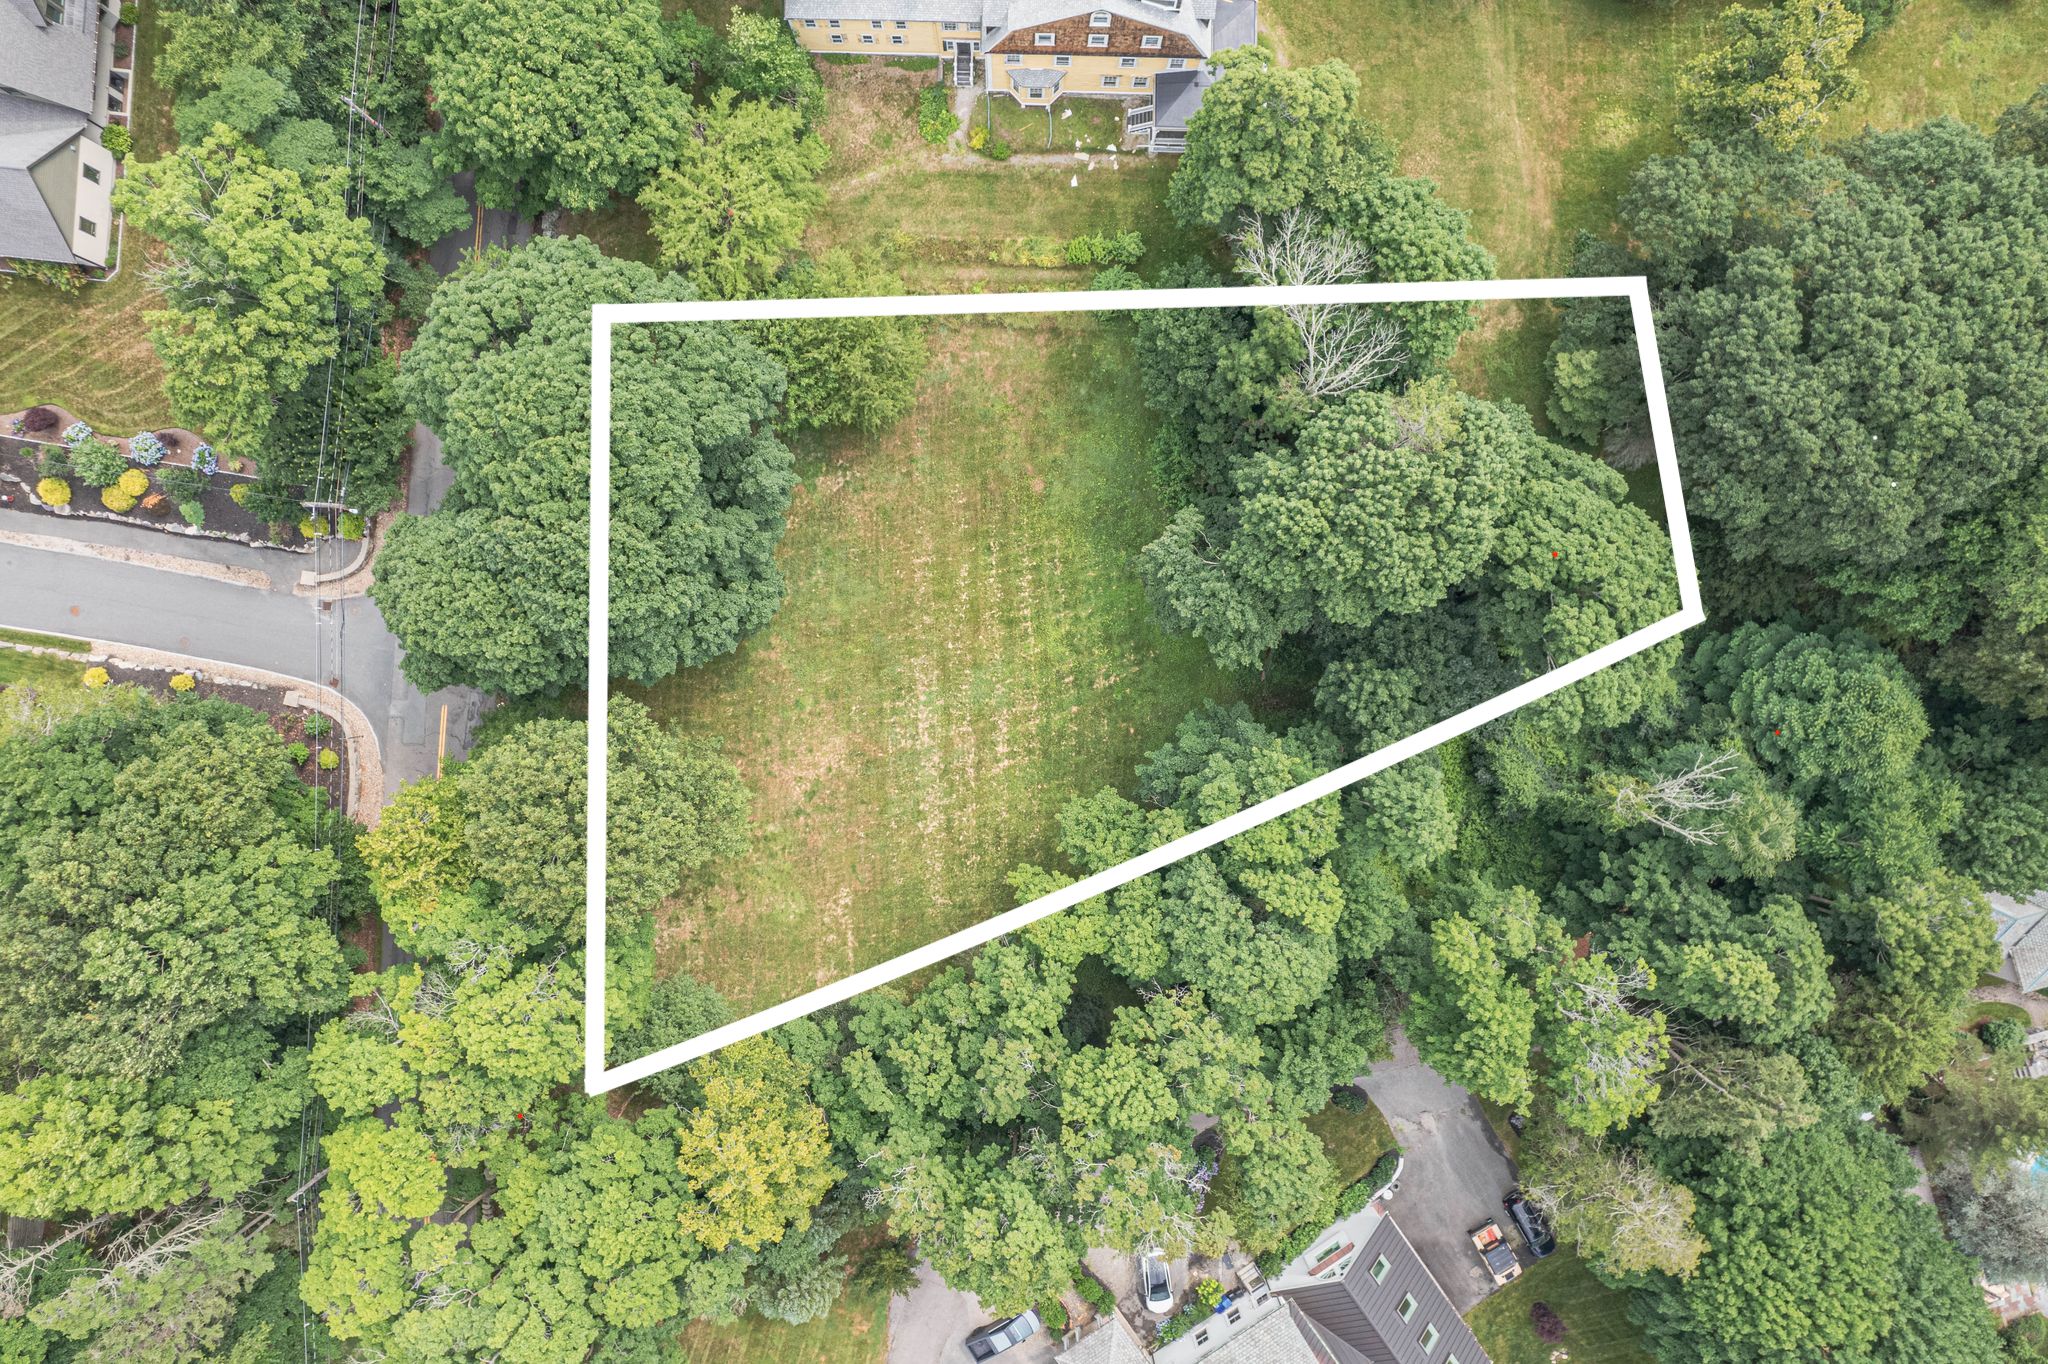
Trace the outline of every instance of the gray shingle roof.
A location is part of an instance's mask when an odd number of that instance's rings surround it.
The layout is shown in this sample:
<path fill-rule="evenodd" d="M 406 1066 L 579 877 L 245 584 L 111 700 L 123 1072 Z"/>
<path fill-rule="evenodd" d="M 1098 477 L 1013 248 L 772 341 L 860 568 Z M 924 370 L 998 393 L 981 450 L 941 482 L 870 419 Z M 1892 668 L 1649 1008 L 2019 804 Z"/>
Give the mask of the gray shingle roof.
<path fill-rule="evenodd" d="M 1071 1348 L 1055 1357 L 1056 1364 L 1148 1364 L 1149 1357 L 1136 1341 L 1119 1312 L 1098 1325 Z"/>
<path fill-rule="evenodd" d="M 1213 1351 L 1201 1356 L 1201 1364 L 1321 1364 L 1305 1338 L 1291 1311 L 1283 1304 L 1281 1310 L 1271 1311 L 1222 1343 Z"/>
<path fill-rule="evenodd" d="M 1057 88 L 1068 73 L 1062 69 L 1015 67 L 997 67 L 1009 76 L 1011 88 L 1050 89 Z"/>
<path fill-rule="evenodd" d="M 67 0 L 59 23 L 43 22 L 40 12 L 25 0 L 0 3 L 0 85 L 55 105 L 84 114 L 94 113 L 99 37 L 98 0 Z"/>
<path fill-rule="evenodd" d="M 46 203 L 26 170 L 15 168 L 0 168 L 0 256 L 32 260 L 74 263 L 77 259 L 52 216 Z"/>

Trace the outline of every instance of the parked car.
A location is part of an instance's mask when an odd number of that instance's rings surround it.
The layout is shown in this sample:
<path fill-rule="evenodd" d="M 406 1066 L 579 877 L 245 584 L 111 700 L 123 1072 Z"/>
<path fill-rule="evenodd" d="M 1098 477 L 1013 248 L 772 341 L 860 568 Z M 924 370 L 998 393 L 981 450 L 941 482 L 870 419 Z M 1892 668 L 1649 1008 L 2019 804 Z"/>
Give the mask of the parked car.
<path fill-rule="evenodd" d="M 977 1329 L 966 1338 L 965 1344 L 971 1358 L 978 1361 L 990 1359 L 1006 1352 L 1029 1338 L 1039 1330 L 1042 1324 L 1035 1310 L 1028 1309 L 1023 1314 Z"/>
<path fill-rule="evenodd" d="M 1149 1254 L 1139 1257 L 1138 1284 L 1140 1298 L 1145 1310 L 1154 1315 L 1164 1317 L 1171 1315 L 1174 1307 L 1168 1264 L 1162 1256 Z"/>
<path fill-rule="evenodd" d="M 1469 1233 L 1471 1241 L 1496 1286 L 1502 1286 L 1519 1277 L 1521 1270 L 1513 1250 L 1497 1223 L 1490 1219 Z"/>
<path fill-rule="evenodd" d="M 1522 1235 L 1533 1258 L 1540 1259 L 1556 1250 L 1555 1238 L 1541 1214 L 1529 1201 L 1516 1190 L 1506 1198 L 1503 1205 Z"/>

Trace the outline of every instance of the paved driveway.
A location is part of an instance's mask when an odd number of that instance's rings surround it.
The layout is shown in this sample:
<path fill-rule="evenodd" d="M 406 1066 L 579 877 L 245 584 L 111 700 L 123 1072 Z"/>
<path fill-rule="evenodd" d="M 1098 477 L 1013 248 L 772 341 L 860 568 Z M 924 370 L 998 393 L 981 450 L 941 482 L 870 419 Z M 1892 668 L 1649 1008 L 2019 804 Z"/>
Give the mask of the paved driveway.
<path fill-rule="evenodd" d="M 1391 1126 L 1407 1160 L 1391 1208 L 1395 1219 L 1461 1315 L 1494 1291 L 1467 1237 L 1470 1230 L 1489 1218 L 1502 1219 L 1501 1202 L 1517 1181 L 1515 1168 L 1498 1143 L 1475 1098 L 1422 1063 L 1404 1035 L 1395 1034 L 1393 1058 L 1377 1064 L 1359 1080 Z"/>
<path fill-rule="evenodd" d="M 973 1295 L 950 1288 L 929 1264 L 921 1262 L 916 1267 L 917 1285 L 910 1294 L 890 1299 L 888 1315 L 888 1364 L 971 1364 L 964 1342 L 970 1332 L 995 1320 Z M 1000 1356 L 1001 1364 L 1050 1364 L 1058 1346 L 1058 1338 L 1043 1328 L 1030 1339 Z"/>

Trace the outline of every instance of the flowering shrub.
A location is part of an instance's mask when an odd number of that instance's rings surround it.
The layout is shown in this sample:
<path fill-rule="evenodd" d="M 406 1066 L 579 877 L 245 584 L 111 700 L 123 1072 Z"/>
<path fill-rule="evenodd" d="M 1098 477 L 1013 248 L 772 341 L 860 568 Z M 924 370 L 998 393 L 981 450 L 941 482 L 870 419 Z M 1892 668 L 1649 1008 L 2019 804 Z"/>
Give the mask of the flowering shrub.
<path fill-rule="evenodd" d="M 360 513 L 343 513 L 339 519 L 339 531 L 341 538 L 347 541 L 360 541 L 365 535 L 365 519 Z"/>
<path fill-rule="evenodd" d="M 87 424 L 81 421 L 75 421 L 62 432 L 62 442 L 74 448 L 93 438 L 93 429 Z"/>
<path fill-rule="evenodd" d="M 201 441 L 195 448 L 192 461 L 192 467 L 201 473 L 209 476 L 218 471 L 219 461 L 211 445 Z"/>
<path fill-rule="evenodd" d="M 132 468 L 123 472 L 117 480 L 115 486 L 123 493 L 133 498 L 140 498 L 149 491 L 149 475 L 141 469 Z"/>
<path fill-rule="evenodd" d="M 317 763 L 320 770 L 325 771 L 335 770 L 340 764 L 340 756 L 336 750 L 329 748 L 323 748 L 319 753 Z"/>
<path fill-rule="evenodd" d="M 109 486 L 101 490 L 100 497 L 103 505 L 110 511 L 124 513 L 132 511 L 139 499 L 116 486 Z"/>
<path fill-rule="evenodd" d="M 192 692 L 196 687 L 196 680 L 191 674 L 181 672 L 173 675 L 169 680 L 169 687 L 174 693 L 185 694 Z"/>
<path fill-rule="evenodd" d="M 239 506 L 245 506 L 249 497 L 253 491 L 253 486 L 248 484 L 239 484 L 232 487 L 229 491 L 229 498 Z"/>
<path fill-rule="evenodd" d="M 82 679 L 84 685 L 91 690 L 105 687 L 111 680 L 108 672 L 104 667 L 94 666 L 85 672 Z"/>
<path fill-rule="evenodd" d="M 72 499 L 72 490 L 70 484 L 62 477 L 48 476 L 39 480 L 35 490 L 37 498 L 45 504 L 54 507 L 68 506 Z"/>
<path fill-rule="evenodd" d="M 165 449 L 162 443 L 154 433 L 142 432 L 131 438 L 129 450 L 130 458 L 136 463 L 144 467 L 154 467 L 164 458 Z"/>

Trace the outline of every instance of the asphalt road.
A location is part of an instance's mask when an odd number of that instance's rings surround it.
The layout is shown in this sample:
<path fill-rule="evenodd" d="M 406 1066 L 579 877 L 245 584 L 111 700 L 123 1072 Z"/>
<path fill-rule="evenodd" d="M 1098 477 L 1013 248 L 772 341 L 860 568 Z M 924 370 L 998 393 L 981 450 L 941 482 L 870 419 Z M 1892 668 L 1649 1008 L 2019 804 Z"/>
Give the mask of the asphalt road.
<path fill-rule="evenodd" d="M 304 560 L 290 555 L 281 565 L 246 547 L 89 523 L 94 529 L 77 537 L 110 542 L 119 531 L 121 541 L 153 552 L 269 567 L 275 585 L 269 590 L 79 555 L 0 544 L 0 624 L 116 643 L 125 643 L 278 672 L 334 687 L 360 707 L 379 736 L 388 798 L 403 783 L 433 774 L 439 750 L 441 704 L 450 705 L 450 751 L 460 752 L 483 698 L 462 688 L 423 695 L 398 670 L 402 653 L 373 602 L 361 596 L 325 604 L 289 591 Z M 68 534 L 71 523 L 0 510 L 0 524 L 39 535 Z"/>
<path fill-rule="evenodd" d="M 1461 1315 L 1489 1295 L 1494 1287 L 1468 1240 L 1469 1232 L 1490 1218 L 1499 1221 L 1521 1248 L 1502 1211 L 1502 1201 L 1518 1180 L 1515 1168 L 1497 1141 L 1476 1100 L 1421 1062 L 1406 1037 L 1395 1035 L 1393 1058 L 1376 1064 L 1360 1082 L 1389 1123 L 1407 1161 L 1390 1208 L 1394 1218 Z"/>

